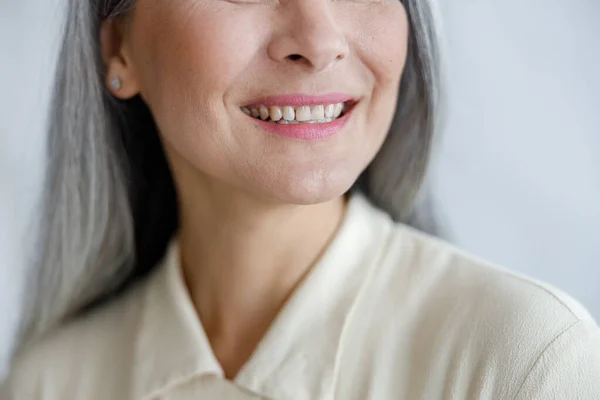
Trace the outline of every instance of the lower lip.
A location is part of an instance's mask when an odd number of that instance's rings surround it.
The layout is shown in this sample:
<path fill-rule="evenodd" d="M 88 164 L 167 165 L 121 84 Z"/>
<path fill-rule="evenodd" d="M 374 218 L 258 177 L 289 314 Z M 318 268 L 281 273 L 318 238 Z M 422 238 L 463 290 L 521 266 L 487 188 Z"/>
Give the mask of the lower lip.
<path fill-rule="evenodd" d="M 327 138 L 337 134 L 342 131 L 355 107 L 354 105 L 350 110 L 341 117 L 331 122 L 325 123 L 312 123 L 284 124 L 280 124 L 272 122 L 268 122 L 249 116 L 261 127 L 271 132 L 284 137 L 300 140 L 318 140 Z"/>

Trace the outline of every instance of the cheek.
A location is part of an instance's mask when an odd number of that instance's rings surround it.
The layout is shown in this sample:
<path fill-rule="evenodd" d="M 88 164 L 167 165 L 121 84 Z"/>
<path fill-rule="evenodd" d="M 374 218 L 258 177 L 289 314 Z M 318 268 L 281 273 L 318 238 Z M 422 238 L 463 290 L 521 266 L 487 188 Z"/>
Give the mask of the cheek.
<path fill-rule="evenodd" d="M 354 43 L 358 56 L 368 72 L 372 86 L 371 95 L 367 106 L 368 110 L 365 115 L 366 123 L 373 135 L 377 137 L 376 146 L 380 145 L 386 136 L 392 121 L 399 92 L 399 88 L 407 57 L 409 28 L 408 27 L 408 17 L 404 6 L 397 0 L 384 0 L 366 4 L 363 12 L 353 12 L 355 20 L 352 25 L 356 27 L 354 31 Z"/>
<path fill-rule="evenodd" d="M 359 55 L 370 70 L 377 84 L 382 85 L 393 85 L 399 83 L 406 61 L 408 42 L 408 18 L 404 6 L 397 0 L 383 0 L 369 5 L 364 12 L 355 13 L 355 20 L 352 25 L 356 27 L 354 36 L 356 48 Z"/>
<path fill-rule="evenodd" d="M 167 5 L 151 7 L 145 16 L 140 11 L 139 24 L 135 31 L 142 33 L 138 38 L 134 38 L 134 49 L 140 52 L 134 57 L 141 79 L 142 95 L 156 113 L 157 120 L 164 116 L 165 112 L 176 108 L 178 117 L 191 118 L 196 113 L 201 116 L 206 113 L 219 112 L 214 108 L 223 105 L 222 99 L 226 92 L 239 77 L 254 56 L 253 49 L 257 46 L 249 40 L 258 41 L 258 34 L 251 37 L 246 34 L 248 22 L 243 20 L 227 8 L 230 4 L 223 2 L 209 2 L 179 1 Z"/>
<path fill-rule="evenodd" d="M 135 61 L 141 81 L 141 94 L 150 108 L 164 140 L 187 159 L 205 163 L 215 166 L 220 163 L 209 162 L 218 154 L 225 160 L 236 152 L 236 137 L 227 133 L 232 131 L 225 105 L 229 91 L 243 77 L 248 64 L 253 60 L 262 36 L 255 30 L 252 35 L 248 35 L 249 26 L 255 25 L 249 19 L 253 15 L 243 14 L 231 9 L 230 3 L 213 1 L 174 1 L 162 6 L 149 6 L 146 14 L 140 9 L 137 19 L 139 36 L 134 38 Z M 197 167 L 208 168 L 205 164 Z"/>

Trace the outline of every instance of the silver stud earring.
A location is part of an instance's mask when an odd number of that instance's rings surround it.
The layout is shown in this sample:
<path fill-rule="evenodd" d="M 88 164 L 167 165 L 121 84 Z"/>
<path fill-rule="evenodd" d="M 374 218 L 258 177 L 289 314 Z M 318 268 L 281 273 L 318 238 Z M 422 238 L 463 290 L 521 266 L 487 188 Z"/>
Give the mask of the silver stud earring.
<path fill-rule="evenodd" d="M 122 85 L 121 79 L 118 77 L 114 77 L 116 78 L 112 78 L 110 82 L 111 87 L 115 90 L 117 90 L 121 89 Z"/>

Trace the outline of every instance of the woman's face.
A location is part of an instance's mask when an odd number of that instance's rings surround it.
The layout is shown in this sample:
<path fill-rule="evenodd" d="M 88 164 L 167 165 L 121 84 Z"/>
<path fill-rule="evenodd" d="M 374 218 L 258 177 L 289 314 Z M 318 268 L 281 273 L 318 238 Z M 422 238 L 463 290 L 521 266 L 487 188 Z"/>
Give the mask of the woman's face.
<path fill-rule="evenodd" d="M 124 87 L 141 95 L 151 109 L 175 172 L 186 169 L 246 192 L 273 200 L 297 204 L 322 202 L 341 195 L 349 188 L 374 157 L 384 140 L 392 120 L 407 52 L 408 24 L 406 12 L 399 0 L 138 0 L 125 31 L 122 46 L 127 71 Z"/>

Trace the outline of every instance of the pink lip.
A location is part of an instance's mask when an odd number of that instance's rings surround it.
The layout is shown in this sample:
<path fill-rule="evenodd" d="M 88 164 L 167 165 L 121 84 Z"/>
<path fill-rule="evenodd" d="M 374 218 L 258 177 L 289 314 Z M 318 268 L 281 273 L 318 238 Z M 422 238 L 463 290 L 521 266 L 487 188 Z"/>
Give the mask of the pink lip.
<path fill-rule="evenodd" d="M 316 140 L 328 138 L 342 131 L 349 120 L 355 108 L 354 106 L 341 117 L 331 122 L 327 123 L 309 124 L 310 123 L 288 124 L 280 124 L 271 122 L 267 122 L 260 119 L 248 116 L 261 127 L 270 132 L 280 136 L 300 140 Z"/>
<path fill-rule="evenodd" d="M 329 93 L 322 95 L 313 95 L 297 94 L 265 97 L 253 100 L 245 106 L 248 107 L 263 105 L 267 107 L 276 105 L 279 106 L 300 106 L 323 105 L 341 103 L 355 100 L 351 95 L 340 93 Z"/>

